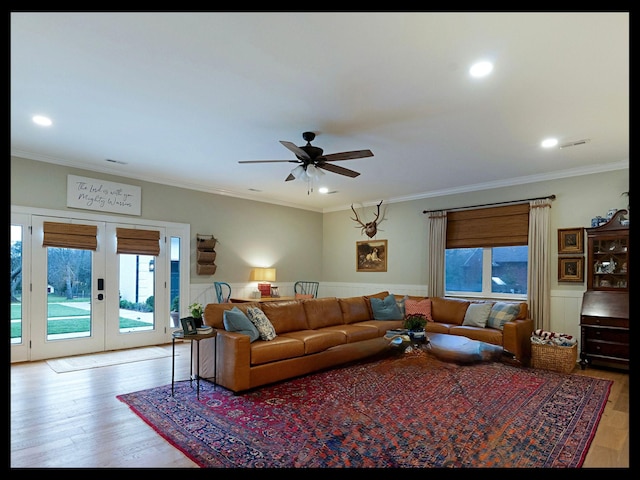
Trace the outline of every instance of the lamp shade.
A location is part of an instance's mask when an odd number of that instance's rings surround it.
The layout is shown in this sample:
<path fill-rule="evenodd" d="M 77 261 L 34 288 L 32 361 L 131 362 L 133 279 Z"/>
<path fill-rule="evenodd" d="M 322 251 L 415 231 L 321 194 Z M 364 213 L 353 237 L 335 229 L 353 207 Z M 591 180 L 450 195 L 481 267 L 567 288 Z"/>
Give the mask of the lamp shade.
<path fill-rule="evenodd" d="M 251 280 L 260 282 L 264 281 L 269 282 L 274 282 L 276 279 L 276 268 L 255 268 L 252 272 Z"/>

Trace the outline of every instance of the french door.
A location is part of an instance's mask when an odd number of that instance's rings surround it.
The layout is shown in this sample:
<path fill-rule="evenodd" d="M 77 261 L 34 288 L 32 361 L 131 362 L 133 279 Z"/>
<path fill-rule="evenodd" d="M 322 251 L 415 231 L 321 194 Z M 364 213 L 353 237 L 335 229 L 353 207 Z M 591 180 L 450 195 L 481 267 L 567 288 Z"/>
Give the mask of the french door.
<path fill-rule="evenodd" d="M 167 257 L 167 229 L 164 226 L 123 224 L 95 219 L 72 219 L 34 214 L 30 218 L 31 228 L 15 228 L 16 235 L 22 235 L 22 285 L 15 288 L 12 284 L 12 361 L 34 360 L 166 343 L 170 337 L 169 292 L 171 265 Z M 97 246 L 95 249 L 43 246 L 45 222 L 55 222 L 59 227 L 81 225 L 95 227 Z M 117 228 L 159 231 L 159 255 L 117 253 Z M 14 228 L 27 224 L 27 217 L 12 215 L 12 238 L 14 234 Z M 17 326 L 14 317 L 20 316 L 18 335 L 13 335 Z M 20 314 L 14 316 L 13 309 L 20 309 Z"/>

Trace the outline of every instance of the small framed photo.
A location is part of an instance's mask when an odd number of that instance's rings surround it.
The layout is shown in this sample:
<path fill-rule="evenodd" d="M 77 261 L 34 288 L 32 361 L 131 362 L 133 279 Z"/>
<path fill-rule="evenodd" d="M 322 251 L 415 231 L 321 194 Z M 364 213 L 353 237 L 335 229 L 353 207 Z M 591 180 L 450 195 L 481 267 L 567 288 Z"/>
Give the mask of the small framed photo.
<path fill-rule="evenodd" d="M 584 257 L 560 257 L 558 260 L 558 282 L 584 282 Z"/>
<path fill-rule="evenodd" d="M 197 328 L 194 317 L 186 317 L 180 319 L 182 326 L 184 334 L 185 335 L 190 335 L 197 334 Z"/>
<path fill-rule="evenodd" d="M 356 242 L 356 272 L 387 272 L 387 253 L 388 249 L 387 240 L 370 240 L 368 241 L 360 241 Z"/>
<path fill-rule="evenodd" d="M 558 229 L 558 254 L 573 254 L 584 253 L 583 239 L 584 235 L 584 228 L 582 227 L 576 228 Z"/>

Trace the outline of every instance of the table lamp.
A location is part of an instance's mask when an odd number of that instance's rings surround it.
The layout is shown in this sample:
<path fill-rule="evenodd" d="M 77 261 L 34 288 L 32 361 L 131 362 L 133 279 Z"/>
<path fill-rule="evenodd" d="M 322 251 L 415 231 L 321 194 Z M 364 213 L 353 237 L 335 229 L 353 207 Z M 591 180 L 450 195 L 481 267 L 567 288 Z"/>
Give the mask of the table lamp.
<path fill-rule="evenodd" d="M 276 279 L 276 268 L 255 268 L 252 273 L 252 281 L 258 281 L 258 289 L 261 293 L 261 297 L 269 297 L 271 293 L 271 284 L 266 282 L 274 282 Z"/>

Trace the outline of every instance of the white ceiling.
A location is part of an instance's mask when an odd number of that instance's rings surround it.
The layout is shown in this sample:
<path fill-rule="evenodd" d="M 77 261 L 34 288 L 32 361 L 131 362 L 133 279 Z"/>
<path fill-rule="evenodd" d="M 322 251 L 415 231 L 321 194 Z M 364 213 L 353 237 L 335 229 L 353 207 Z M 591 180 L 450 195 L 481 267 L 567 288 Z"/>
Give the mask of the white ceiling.
<path fill-rule="evenodd" d="M 302 12 L 208 13 L 95 12 L 11 12 L 11 155 L 244 198 L 324 212 L 362 205 L 435 196 L 629 167 L 629 12 L 567 13 Z M 335 163 L 361 173 L 356 179 L 328 172 L 309 195 L 305 181 L 285 181 L 294 163 L 238 164 L 240 160 L 295 160 L 294 154 L 279 142 L 284 139 L 302 147 L 304 130 L 317 133 L 313 145 L 324 149 L 325 154 L 364 149 L 372 149 L 373 157 Z M 496 63 L 492 75 L 479 81 L 467 75 L 471 63 L 486 58 Z M 539 142 L 554 135 L 562 145 L 588 139 L 588 143 L 568 148 L 542 149 Z M 55 122 L 47 129 L 32 124 L 32 114 L 47 114 Z M 316 188 L 324 185 L 336 193 L 320 195 Z"/>

